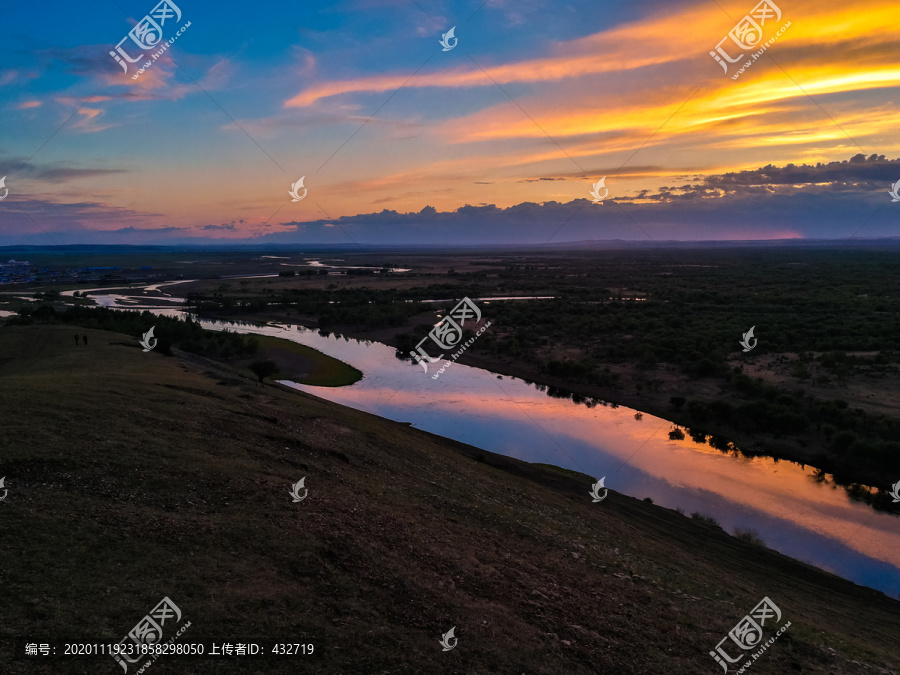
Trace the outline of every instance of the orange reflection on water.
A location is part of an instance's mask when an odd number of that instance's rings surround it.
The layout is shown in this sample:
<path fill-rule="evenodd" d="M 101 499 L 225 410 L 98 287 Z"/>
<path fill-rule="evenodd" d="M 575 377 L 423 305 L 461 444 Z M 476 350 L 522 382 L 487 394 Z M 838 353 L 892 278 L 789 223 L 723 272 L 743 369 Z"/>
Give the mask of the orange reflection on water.
<path fill-rule="evenodd" d="M 846 545 L 863 555 L 897 566 L 900 547 L 900 523 L 895 516 L 874 511 L 868 505 L 851 499 L 841 488 L 814 480 L 815 469 L 765 457 L 750 458 L 723 453 L 709 445 L 693 442 L 689 436 L 680 441 L 667 438 L 672 422 L 647 414 L 638 422 L 631 408 L 575 405 L 569 400 L 551 398 L 531 388 L 525 396 L 519 387 L 511 397 L 506 393 L 512 384 L 508 380 L 496 382 L 496 388 L 482 387 L 468 391 L 455 389 L 444 397 L 437 391 L 425 397 L 421 391 L 384 388 L 349 388 L 340 393 L 341 401 L 380 414 L 406 420 L 401 410 L 418 410 L 426 405 L 430 416 L 454 421 L 465 415 L 468 424 L 483 424 L 473 432 L 480 439 L 465 438 L 466 442 L 531 461 L 557 463 L 596 476 L 606 475 L 606 486 L 616 489 L 616 472 L 625 464 L 673 486 L 720 496 L 721 500 L 795 525 Z M 530 450 L 509 442 L 508 425 L 528 428 Z M 441 377 L 453 377 L 453 366 Z"/>

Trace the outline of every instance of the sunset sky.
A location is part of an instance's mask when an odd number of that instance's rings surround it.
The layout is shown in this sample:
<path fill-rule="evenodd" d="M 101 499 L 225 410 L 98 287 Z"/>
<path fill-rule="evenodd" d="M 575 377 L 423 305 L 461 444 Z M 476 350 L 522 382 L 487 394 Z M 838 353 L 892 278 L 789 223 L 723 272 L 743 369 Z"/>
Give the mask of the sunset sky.
<path fill-rule="evenodd" d="M 125 73 L 109 53 L 156 4 L 149 0 L 8 7 L 2 32 L 0 173 L 10 194 L 0 204 L 0 244 L 261 243 L 555 243 L 596 239 L 664 240 L 900 237 L 900 207 L 888 194 L 900 177 L 900 29 L 896 1 L 776 0 L 782 16 L 764 21 L 762 40 L 725 72 L 709 54 L 756 5 L 754 0 L 555 2 L 548 0 L 346 0 L 342 2 L 177 3 L 180 19 L 171 11 L 161 27 L 164 40 L 179 37 L 137 80 L 131 78 L 159 47 L 151 48 Z M 591 186 L 605 175 L 609 193 L 603 203 L 592 203 Z M 754 51 L 778 35 L 760 58 L 733 80 Z M 302 176 L 308 194 L 293 203 L 288 190 Z M 454 26 L 458 44 L 443 52 L 440 37 Z M 121 46 L 133 58 L 143 53 L 129 37 Z M 721 47 L 734 58 L 742 52 L 729 37 Z"/>

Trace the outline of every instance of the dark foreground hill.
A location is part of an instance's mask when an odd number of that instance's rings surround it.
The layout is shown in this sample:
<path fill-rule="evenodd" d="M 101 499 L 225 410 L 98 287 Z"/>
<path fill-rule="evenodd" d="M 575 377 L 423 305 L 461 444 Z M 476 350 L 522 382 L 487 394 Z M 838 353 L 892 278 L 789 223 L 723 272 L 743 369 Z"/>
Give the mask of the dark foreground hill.
<path fill-rule="evenodd" d="M 89 344 L 75 347 L 71 326 L 0 327 L 0 469 L 9 496 L 0 505 L 2 531 L 0 673 L 122 673 L 112 658 L 73 660 L 10 660 L 10 639 L 21 636 L 38 643 L 65 637 L 118 642 L 166 595 L 192 624 L 179 641 L 207 639 L 313 644 L 314 654 L 267 660 L 159 658 L 148 673 L 225 673 L 722 673 L 708 652 L 766 595 L 792 624 L 746 673 L 895 673 L 900 663 L 900 603 L 764 548 L 753 546 L 665 509 L 611 492 L 603 503 L 591 503 L 589 478 L 513 460 L 250 378 L 200 359 L 141 352 L 132 337 L 88 330 Z M 294 504 L 288 490 L 304 476 L 308 497 Z M 438 639 L 455 626 L 456 648 L 444 652 Z"/>

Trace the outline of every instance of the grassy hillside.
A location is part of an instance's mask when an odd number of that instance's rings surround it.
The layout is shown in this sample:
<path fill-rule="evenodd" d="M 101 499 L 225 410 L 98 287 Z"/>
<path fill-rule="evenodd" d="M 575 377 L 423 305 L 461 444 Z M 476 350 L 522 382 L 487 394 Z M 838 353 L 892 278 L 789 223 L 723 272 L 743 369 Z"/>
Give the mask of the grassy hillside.
<path fill-rule="evenodd" d="M 227 361 L 230 366 L 246 367 L 259 358 L 271 360 L 280 370 L 269 379 L 284 379 L 315 386 L 347 386 L 361 379 L 363 375 L 359 370 L 343 362 L 310 347 L 284 339 L 268 336 L 257 336 L 259 350 L 253 355 L 231 358 Z"/>
<path fill-rule="evenodd" d="M 0 673 L 121 673 L 111 657 L 73 661 L 9 661 L 9 640 L 18 635 L 38 641 L 61 637 L 119 641 L 164 595 L 173 599 L 192 623 L 182 642 L 208 637 L 240 642 L 254 638 L 315 644 L 314 654 L 267 661 L 192 660 L 166 655 L 152 666 L 153 673 L 692 673 L 722 672 L 707 652 L 765 595 L 773 599 L 793 625 L 752 667 L 752 674 L 897 672 L 900 603 L 770 551 L 745 543 L 665 509 L 612 492 L 604 502 L 592 504 L 587 481 L 569 473 L 509 459 L 271 384 L 259 385 L 248 374 L 201 359 L 145 353 L 118 334 L 89 329 L 89 345 L 74 346 L 72 326 L 0 326 L 0 476 L 6 476 L 7 501 L 0 503 L 3 543 Z M 288 488 L 305 475 L 308 498 L 293 504 Z M 438 638 L 455 625 L 457 648 L 443 653 Z"/>

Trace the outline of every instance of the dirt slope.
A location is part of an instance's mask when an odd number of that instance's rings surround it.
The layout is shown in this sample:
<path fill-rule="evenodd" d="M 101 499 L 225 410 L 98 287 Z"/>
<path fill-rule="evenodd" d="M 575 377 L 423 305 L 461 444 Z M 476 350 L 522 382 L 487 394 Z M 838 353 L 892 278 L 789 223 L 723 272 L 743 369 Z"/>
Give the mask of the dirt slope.
<path fill-rule="evenodd" d="M 791 626 L 750 668 L 749 673 L 896 673 L 900 659 L 900 603 L 769 550 L 752 546 L 667 510 L 612 492 L 601 504 L 590 503 L 589 478 L 509 459 L 273 385 L 260 385 L 225 366 L 143 352 L 122 335 L 88 330 L 89 345 L 75 347 L 70 326 L 0 327 L 0 470 L 10 494 L 0 507 L 3 542 L 0 673 L 119 673 L 113 658 L 73 661 L 10 660 L 10 638 L 21 636 L 37 642 L 67 637 L 118 642 L 164 596 L 170 597 L 192 623 L 182 642 L 212 637 L 231 642 L 313 643 L 314 654 L 270 660 L 193 660 L 164 655 L 149 670 L 160 673 L 721 673 L 709 652 L 765 595 L 778 604 Z M 293 504 L 289 486 L 306 476 L 307 499 Z M 438 639 L 455 625 L 458 645 L 444 653 Z"/>

